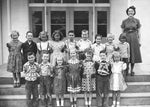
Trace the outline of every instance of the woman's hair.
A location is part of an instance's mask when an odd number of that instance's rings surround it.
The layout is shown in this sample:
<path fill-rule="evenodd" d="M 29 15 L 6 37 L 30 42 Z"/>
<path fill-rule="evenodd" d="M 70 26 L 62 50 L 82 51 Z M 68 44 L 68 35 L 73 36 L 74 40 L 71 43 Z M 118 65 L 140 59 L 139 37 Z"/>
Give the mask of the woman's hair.
<path fill-rule="evenodd" d="M 39 33 L 39 37 L 38 37 L 41 42 L 41 39 L 42 41 L 41 36 L 43 33 L 47 38 L 48 41 L 48 33 L 46 31 L 42 31 Z"/>
<path fill-rule="evenodd" d="M 126 9 L 126 14 L 128 15 L 129 8 L 130 10 L 131 8 L 134 12 L 134 16 L 136 13 L 136 8 L 134 6 L 130 6 L 130 7 Z"/>
<path fill-rule="evenodd" d="M 15 33 L 19 36 L 20 36 L 19 32 L 15 30 L 11 32 L 10 36 L 12 39 L 12 35 Z"/>
<path fill-rule="evenodd" d="M 119 37 L 119 40 L 123 39 L 127 40 L 126 35 L 126 33 L 121 33 Z"/>
<path fill-rule="evenodd" d="M 55 30 L 51 36 L 52 40 L 56 41 L 55 40 L 55 36 L 54 38 L 55 34 L 59 34 L 60 36 L 60 42 L 64 37 L 63 33 L 59 30 Z"/>

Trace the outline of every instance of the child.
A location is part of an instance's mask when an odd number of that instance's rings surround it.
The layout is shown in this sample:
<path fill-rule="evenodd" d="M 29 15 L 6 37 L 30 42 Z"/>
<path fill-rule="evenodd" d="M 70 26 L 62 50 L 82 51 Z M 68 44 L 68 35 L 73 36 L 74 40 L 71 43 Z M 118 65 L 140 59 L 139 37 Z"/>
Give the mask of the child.
<path fill-rule="evenodd" d="M 77 44 L 77 45 L 79 48 L 79 60 L 84 60 L 85 58 L 85 51 L 84 53 L 85 49 L 90 48 L 91 48 L 92 43 L 90 42 L 92 41 L 88 40 L 88 35 L 89 37 L 88 32 L 88 30 L 84 30 L 86 29 L 82 30 L 81 34 L 82 32 L 81 37 L 83 38 L 79 40 Z"/>
<path fill-rule="evenodd" d="M 62 32 L 58 30 L 55 30 L 51 37 L 53 41 L 49 41 L 50 47 L 51 47 L 53 52 L 52 51 L 51 58 L 50 57 L 52 66 L 55 66 L 56 58 L 60 56 L 64 57 L 62 58 L 65 59 L 65 56 L 64 51 L 66 47 L 65 48 L 65 43 L 62 41 L 63 37 L 64 37 Z"/>
<path fill-rule="evenodd" d="M 126 80 L 126 76 L 128 75 L 129 65 L 130 52 L 130 48 L 129 43 L 126 42 L 126 34 L 124 33 L 122 33 L 119 38 L 120 42 L 118 45 L 120 54 L 121 56 L 121 60 L 128 65 L 127 66 L 127 67 L 125 71 L 123 72 L 125 80 Z"/>
<path fill-rule="evenodd" d="M 56 65 L 55 63 L 56 66 L 54 68 L 54 92 L 56 95 L 56 106 L 64 106 L 64 95 L 66 91 L 66 66 L 64 65 L 64 61 L 62 57 L 60 56 L 56 58 Z M 60 102 L 60 98 L 61 100 L 61 105 Z"/>
<path fill-rule="evenodd" d="M 26 79 L 25 87 L 26 93 L 27 103 L 27 107 L 37 107 L 38 105 L 38 80 L 37 80 L 40 70 L 38 63 L 35 62 L 35 54 L 32 52 L 28 52 L 27 56 L 28 60 L 29 61 L 25 63 L 23 67 L 23 71 L 25 75 L 25 81 Z M 32 98 L 31 96 L 32 94 Z"/>
<path fill-rule="evenodd" d="M 96 91 L 97 101 L 98 107 L 109 107 L 109 81 L 111 72 L 111 68 L 110 64 L 106 61 L 107 57 L 105 50 L 101 50 L 103 51 L 100 51 L 100 57 L 101 59 L 99 63 L 96 63 L 96 72 L 97 70 L 96 75 Z"/>
<path fill-rule="evenodd" d="M 68 62 L 68 69 L 69 67 L 68 71 L 70 72 L 67 73 L 67 77 L 68 85 L 67 83 L 68 87 L 67 88 L 68 92 L 70 92 L 70 97 L 71 107 L 76 107 L 77 96 L 76 93 L 80 92 L 81 88 L 80 89 L 81 83 L 81 76 L 80 78 L 81 70 L 81 65 L 79 60 L 77 59 L 76 50 L 71 50 L 70 53 L 70 57 L 71 57 Z"/>
<path fill-rule="evenodd" d="M 38 59 L 38 63 L 41 63 L 42 61 L 42 53 L 45 52 L 49 53 L 50 48 L 49 45 L 48 37 L 47 32 L 43 31 L 39 33 L 39 38 L 40 42 L 37 43 L 38 52 L 39 56 Z"/>
<path fill-rule="evenodd" d="M 114 52 L 113 55 L 113 61 L 114 61 L 111 66 L 112 67 L 111 69 L 112 73 L 110 79 L 110 90 L 114 91 L 113 92 L 113 103 L 112 107 L 120 107 L 120 91 L 124 91 L 127 87 L 127 86 L 124 80 L 122 72 L 126 69 L 126 64 L 124 62 L 120 61 L 121 57 L 119 52 Z"/>
<path fill-rule="evenodd" d="M 107 60 L 111 62 L 112 60 L 112 55 L 116 48 L 115 44 L 113 43 L 114 37 L 114 35 L 110 33 L 107 35 L 107 42 L 105 43 L 106 47 L 107 59 Z"/>
<path fill-rule="evenodd" d="M 95 78 L 94 76 L 96 72 L 95 65 L 94 61 L 92 61 L 93 56 L 92 49 L 86 49 L 85 53 L 86 57 L 86 58 L 83 62 L 83 67 L 84 71 L 83 69 L 82 80 L 82 92 L 83 90 L 85 94 L 84 98 L 85 96 L 85 106 L 89 106 L 91 107 L 92 99 L 92 91 L 95 91 L 96 87 L 95 86 Z"/>
<path fill-rule="evenodd" d="M 93 61 L 100 61 L 100 56 L 99 55 L 100 51 L 104 50 L 106 47 L 104 46 L 106 45 L 101 43 L 102 37 L 103 36 L 98 34 L 95 36 L 95 40 L 96 40 L 94 44 L 93 43 L 92 48 L 94 52 L 92 53 L 94 54 L 93 57 Z"/>
<path fill-rule="evenodd" d="M 70 59 L 69 52 L 72 50 L 78 50 L 78 48 L 76 40 L 74 39 L 75 35 L 73 30 L 70 30 L 68 33 L 68 35 L 69 39 L 65 41 L 66 49 L 66 53 L 67 55 L 66 56 L 68 61 Z"/>
<path fill-rule="evenodd" d="M 34 52 L 35 56 L 37 53 L 37 46 L 35 42 L 33 40 L 33 33 L 30 31 L 29 30 L 26 34 L 27 41 L 26 41 L 22 44 L 23 56 L 23 64 L 24 64 L 28 61 L 27 57 L 27 53 L 30 52 Z"/>
<path fill-rule="evenodd" d="M 53 74 L 52 71 L 52 67 L 50 63 L 48 62 L 49 58 L 49 53 L 45 52 L 44 52 L 42 56 L 42 63 L 39 65 L 41 70 L 40 73 L 40 90 L 42 102 L 43 103 L 45 104 L 42 104 L 47 106 L 46 101 L 48 101 L 48 97 L 49 99 L 49 105 L 53 104 L 52 103 L 52 98 L 51 94 L 52 88 L 52 78 Z"/>
<path fill-rule="evenodd" d="M 19 32 L 15 31 L 12 31 L 10 36 L 12 40 L 8 43 L 7 44 L 8 49 L 9 53 L 7 67 L 7 71 L 12 73 L 13 74 L 14 88 L 19 87 L 21 86 L 20 81 L 20 77 L 21 77 L 20 73 L 22 70 L 22 56 L 21 51 L 22 41 L 21 43 L 18 39 L 19 35 Z"/>

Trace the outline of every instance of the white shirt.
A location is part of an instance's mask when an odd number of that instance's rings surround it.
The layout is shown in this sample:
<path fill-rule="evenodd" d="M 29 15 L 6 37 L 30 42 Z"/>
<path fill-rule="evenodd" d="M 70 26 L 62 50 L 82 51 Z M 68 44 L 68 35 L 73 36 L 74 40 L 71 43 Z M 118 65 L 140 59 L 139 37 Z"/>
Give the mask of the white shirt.
<path fill-rule="evenodd" d="M 49 41 L 44 41 L 46 42 L 40 41 L 42 42 L 37 43 L 37 47 L 40 51 L 43 50 L 49 50 Z"/>
<path fill-rule="evenodd" d="M 84 51 L 86 49 L 91 47 L 92 43 L 91 41 L 87 39 L 87 40 L 80 39 L 77 44 L 78 48 L 79 46 L 79 51 Z"/>
<path fill-rule="evenodd" d="M 126 42 L 122 43 L 120 42 L 118 45 L 120 54 L 122 58 L 129 58 L 130 56 L 130 50 L 129 43 Z"/>

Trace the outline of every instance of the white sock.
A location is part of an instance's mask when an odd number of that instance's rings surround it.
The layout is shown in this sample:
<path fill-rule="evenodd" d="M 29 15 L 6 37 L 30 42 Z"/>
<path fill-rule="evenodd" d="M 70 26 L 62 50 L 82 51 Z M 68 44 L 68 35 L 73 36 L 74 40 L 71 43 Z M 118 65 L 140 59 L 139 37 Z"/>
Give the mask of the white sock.
<path fill-rule="evenodd" d="M 61 106 L 64 106 L 64 100 L 61 100 Z"/>
<path fill-rule="evenodd" d="M 113 101 L 113 105 L 117 104 L 116 103 L 116 101 Z"/>
<path fill-rule="evenodd" d="M 91 105 L 91 101 L 89 101 L 89 105 Z"/>
<path fill-rule="evenodd" d="M 117 105 L 120 105 L 120 102 L 117 102 Z"/>
<path fill-rule="evenodd" d="M 85 101 L 85 105 L 88 105 L 88 101 Z"/>
<path fill-rule="evenodd" d="M 59 106 L 60 106 L 60 105 L 59 101 L 56 101 L 56 105 Z"/>

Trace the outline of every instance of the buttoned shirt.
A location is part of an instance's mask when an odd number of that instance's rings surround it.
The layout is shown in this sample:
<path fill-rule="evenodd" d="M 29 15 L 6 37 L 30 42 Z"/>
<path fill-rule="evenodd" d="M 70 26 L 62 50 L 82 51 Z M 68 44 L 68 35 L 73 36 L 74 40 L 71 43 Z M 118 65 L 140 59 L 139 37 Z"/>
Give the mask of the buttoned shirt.
<path fill-rule="evenodd" d="M 52 66 L 49 62 L 45 63 L 42 62 L 39 66 L 40 68 L 40 75 L 43 76 L 52 76 Z"/>

